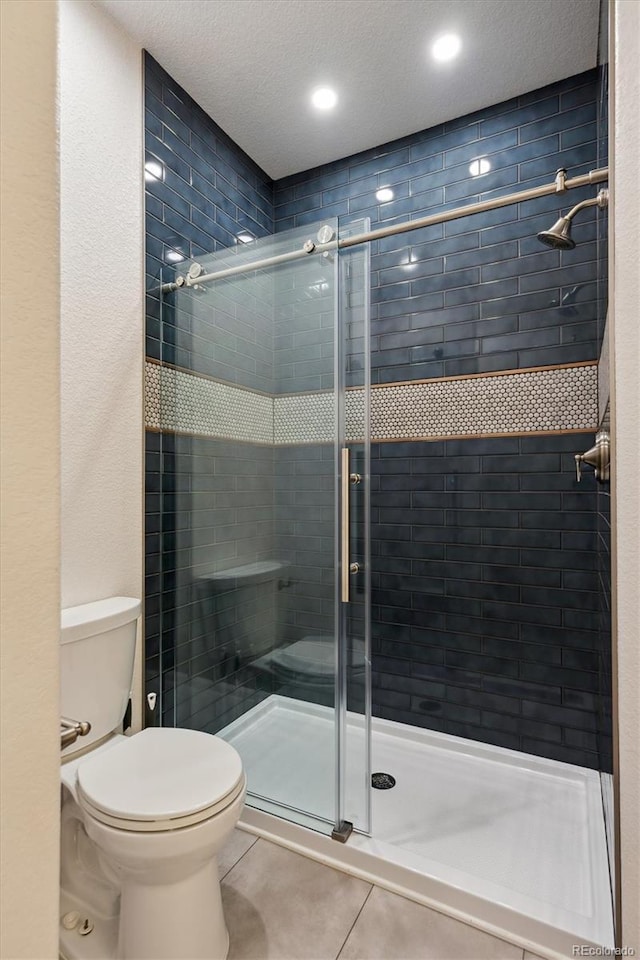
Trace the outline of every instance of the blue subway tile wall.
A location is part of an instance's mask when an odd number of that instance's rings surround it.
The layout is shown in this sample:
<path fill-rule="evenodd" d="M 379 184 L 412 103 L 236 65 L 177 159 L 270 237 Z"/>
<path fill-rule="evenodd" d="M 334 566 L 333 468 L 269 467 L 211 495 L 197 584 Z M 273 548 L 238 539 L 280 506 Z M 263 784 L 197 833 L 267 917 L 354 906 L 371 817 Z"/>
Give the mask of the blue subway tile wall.
<path fill-rule="evenodd" d="M 272 180 L 249 158 L 147 52 L 145 58 L 145 175 L 146 219 L 147 356 L 191 368 L 206 350 L 184 347 L 174 341 L 181 333 L 190 338 L 191 331 L 171 313 L 171 301 L 161 304 L 160 281 L 168 281 L 184 269 L 184 263 L 236 245 L 241 232 L 257 238 L 274 233 Z"/>
<path fill-rule="evenodd" d="M 608 723 L 602 612 L 595 492 L 592 483 L 575 484 L 572 454 L 592 444 L 588 435 L 375 444 L 372 473 L 374 704 L 375 715 L 592 767 L 608 768 L 598 736 Z M 241 298 L 217 312 L 201 301 L 161 302 L 157 289 L 182 263 L 232 246 L 241 230 L 258 237 L 338 216 L 345 223 L 367 216 L 375 227 L 549 181 L 562 164 L 574 175 L 606 163 L 597 127 L 597 74 L 592 72 L 353 157 L 273 183 L 148 56 L 146 144 L 151 173 L 147 185 L 148 355 L 204 374 L 272 393 L 329 387 L 330 321 L 318 292 L 319 330 L 295 328 L 297 352 L 291 353 L 291 317 L 303 325 L 314 305 L 292 316 L 283 291 L 271 316 L 266 296 L 249 321 Z M 257 617 L 274 632 L 274 645 L 332 632 L 331 495 L 316 500 L 332 451 L 304 446 L 266 451 L 239 444 L 233 452 L 214 440 L 148 434 L 147 510 L 147 675 L 150 688 L 162 693 L 164 720 L 215 731 L 272 692 L 291 692 L 241 654 Z M 596 359 L 607 294 L 602 283 L 602 219 L 589 209 L 575 222 L 576 250 L 566 254 L 542 248 L 534 236 L 575 202 L 592 194 L 593 187 L 432 227 L 372 244 L 372 381 L 390 382 Z M 277 557 L 289 561 L 289 572 L 271 595 L 203 597 L 190 572 L 195 557 L 221 566 Z M 352 323 L 350 384 L 362 382 L 361 323 Z M 212 465 L 210 490 L 191 489 L 198 472 L 193 444 L 197 439 L 199 463 Z M 233 491 L 215 463 L 243 461 Z M 481 158 L 492 164 L 489 172 L 473 178 L 468 166 Z M 383 186 L 394 190 L 394 200 L 377 204 L 374 192 Z M 327 703 L 326 692 L 305 691 L 307 698 Z M 249 505 L 245 494 L 259 490 L 263 500 Z M 304 553 L 309 536 L 318 549 Z"/>
<path fill-rule="evenodd" d="M 543 247 L 535 236 L 575 203 L 594 194 L 592 186 L 561 197 L 551 196 L 381 240 L 372 245 L 372 379 L 374 383 L 486 372 L 503 369 L 588 360 L 597 357 L 598 329 L 596 250 L 598 216 L 593 208 L 582 213 L 573 230 L 579 243 L 575 251 L 562 252 Z M 566 166 L 571 177 L 598 166 L 597 109 L 597 71 L 591 71 L 542 90 L 406 138 L 275 183 L 275 230 L 313 223 L 326 216 L 369 217 L 374 228 L 553 181 L 557 167 Z M 481 160 L 491 166 L 486 173 L 473 177 L 469 166 Z M 394 199 L 380 203 L 374 195 L 379 188 L 393 189 Z"/>
<path fill-rule="evenodd" d="M 335 345 L 334 316 L 336 285 L 333 261 L 319 258 L 310 258 L 278 269 L 274 281 L 274 354 L 274 393 L 279 394 L 332 389 L 334 385 L 334 365 Z M 303 230 L 291 245 L 301 247 L 309 235 Z M 332 229 L 337 230 L 337 221 L 328 219 Z"/>
<path fill-rule="evenodd" d="M 273 647 L 280 599 L 276 579 L 265 586 L 251 582 L 219 580 L 214 576 L 221 568 L 250 569 L 251 564 L 273 558 L 274 530 L 274 451 L 271 446 L 147 431 L 146 626 L 146 690 L 158 693 L 163 724 L 191 727 L 213 733 L 278 689 L 252 666 L 257 657 Z"/>
<path fill-rule="evenodd" d="M 334 632 L 334 534 L 335 492 L 333 479 L 335 471 L 335 453 L 333 444 L 306 444 L 278 447 L 275 454 L 275 501 L 277 554 L 288 559 L 287 589 L 283 591 L 278 610 L 278 642 L 289 644 L 307 637 L 331 636 Z M 309 684 L 310 697 L 304 697 L 320 703 Z"/>
<path fill-rule="evenodd" d="M 258 620 L 266 631 L 275 620 L 275 598 L 205 591 L 206 579 L 193 574 L 224 565 L 245 565 L 272 555 L 273 450 L 261 446 L 147 432 L 146 604 L 146 678 L 148 691 L 158 692 L 162 722 L 215 731 L 267 696 L 272 688 L 247 668 L 248 637 L 258 631 Z M 246 302 L 241 289 L 226 291 L 213 302 L 194 294 L 160 297 L 160 285 L 185 270 L 185 264 L 236 245 L 240 232 L 259 238 L 273 234 L 272 181 L 150 56 L 145 54 L 146 281 L 147 356 L 248 388 L 271 391 L 273 378 L 273 319 L 269 294 Z M 229 651 L 237 644 L 237 656 Z"/>
<path fill-rule="evenodd" d="M 230 284 L 206 291 L 184 289 L 164 295 L 160 347 L 163 360 L 198 374 L 253 390 L 270 393 L 274 386 L 274 368 L 273 355 L 274 343 L 273 298 L 270 281 L 260 278 L 253 281 L 250 294 L 241 283 Z M 217 258 L 200 256 L 198 261 L 205 272 L 221 269 L 229 263 L 216 265 Z"/>
<path fill-rule="evenodd" d="M 372 453 L 373 623 L 374 710 L 379 716 L 586 766 L 598 768 L 598 656 L 599 652 L 595 491 L 592 484 L 577 484 L 573 456 L 577 447 L 591 442 L 591 435 L 560 435 L 552 437 L 522 437 L 374 445 Z"/>
<path fill-rule="evenodd" d="M 377 715 L 606 770 L 611 760 L 595 735 L 608 724 L 606 681 L 598 682 L 598 591 L 594 490 L 576 485 L 572 454 L 593 439 L 583 436 L 376 444 L 373 471 L 374 630 L 374 711 Z M 382 383 L 596 359 L 606 303 L 599 243 L 605 218 L 590 212 L 575 223 L 576 251 L 563 253 L 543 247 L 535 236 L 575 202 L 594 194 L 592 187 L 560 198 L 551 196 L 380 241 L 372 245 L 372 381 Z M 278 230 L 322 220 L 323 215 L 368 216 L 374 228 L 545 182 L 563 165 L 571 177 L 607 163 L 598 134 L 598 74 L 591 71 L 486 111 L 281 181 L 275 185 L 275 223 Z M 492 167 L 485 175 L 472 177 L 469 164 L 484 158 Z M 591 629 L 577 629 L 580 608 L 592 611 Z M 378 204 L 374 193 L 385 186 L 394 191 L 393 201 Z M 355 351 L 350 383 L 362 375 Z"/>

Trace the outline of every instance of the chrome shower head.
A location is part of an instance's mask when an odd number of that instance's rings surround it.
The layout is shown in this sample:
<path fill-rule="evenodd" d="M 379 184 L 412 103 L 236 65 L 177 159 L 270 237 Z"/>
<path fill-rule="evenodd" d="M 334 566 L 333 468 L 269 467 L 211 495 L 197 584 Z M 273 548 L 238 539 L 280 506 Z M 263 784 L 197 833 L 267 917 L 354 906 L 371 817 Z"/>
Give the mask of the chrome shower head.
<path fill-rule="evenodd" d="M 571 236 L 571 220 L 569 216 L 566 217 L 560 217 L 549 230 L 538 232 L 537 237 L 540 242 L 555 249 L 564 250 L 574 249 L 576 245 Z"/>
<path fill-rule="evenodd" d="M 581 202 L 574 206 L 567 215 L 559 218 L 549 230 L 538 232 L 537 237 L 540 242 L 555 249 L 564 250 L 574 249 L 576 245 L 571 236 L 571 223 L 574 216 L 581 210 L 587 207 L 597 205 L 601 210 L 608 206 L 608 189 L 601 189 L 596 197 Z"/>

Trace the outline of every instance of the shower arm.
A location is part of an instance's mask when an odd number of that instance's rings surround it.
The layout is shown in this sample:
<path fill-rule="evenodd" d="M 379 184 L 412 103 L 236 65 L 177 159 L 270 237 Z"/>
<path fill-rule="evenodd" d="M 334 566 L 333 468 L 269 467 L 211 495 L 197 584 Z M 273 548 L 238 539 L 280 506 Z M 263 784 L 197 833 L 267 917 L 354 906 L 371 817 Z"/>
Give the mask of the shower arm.
<path fill-rule="evenodd" d="M 602 209 L 607 206 L 608 196 L 608 192 L 605 188 L 599 191 L 597 196 L 582 201 L 577 204 L 565 215 L 564 219 L 568 220 L 572 220 L 577 213 L 586 208 L 596 205 Z"/>
<path fill-rule="evenodd" d="M 312 254 L 318 254 L 354 246 L 496 209 L 525 201 L 607 181 L 610 172 L 605 166 L 567 180 L 564 176 L 549 183 L 517 192 L 444 211 L 414 220 L 408 221 L 325 243 L 316 243 L 307 239 L 302 248 L 251 263 L 242 264 L 207 274 L 200 273 L 196 276 L 178 276 L 175 281 L 161 285 L 161 292 L 167 293 L 186 287 L 201 287 L 206 283 L 244 273 L 304 258 Z M 601 207 L 607 204 L 600 199 L 607 191 L 600 191 L 597 197 L 576 205 L 568 217 L 572 217 L 580 208 L 598 203 Z"/>

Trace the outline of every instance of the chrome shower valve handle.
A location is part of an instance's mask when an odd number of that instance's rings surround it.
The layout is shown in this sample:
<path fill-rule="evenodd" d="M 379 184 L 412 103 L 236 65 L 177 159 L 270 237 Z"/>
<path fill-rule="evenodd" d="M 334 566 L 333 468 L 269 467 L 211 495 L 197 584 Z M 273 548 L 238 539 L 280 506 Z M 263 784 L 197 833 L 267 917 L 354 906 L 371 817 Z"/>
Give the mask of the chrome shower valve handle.
<path fill-rule="evenodd" d="M 605 431 L 599 431 L 596 436 L 596 441 L 595 445 L 583 454 L 575 454 L 576 472 L 576 478 L 579 483 L 582 478 L 581 467 L 584 462 L 594 467 L 596 481 L 603 483 L 609 480 L 610 452 L 610 439 L 609 434 Z"/>

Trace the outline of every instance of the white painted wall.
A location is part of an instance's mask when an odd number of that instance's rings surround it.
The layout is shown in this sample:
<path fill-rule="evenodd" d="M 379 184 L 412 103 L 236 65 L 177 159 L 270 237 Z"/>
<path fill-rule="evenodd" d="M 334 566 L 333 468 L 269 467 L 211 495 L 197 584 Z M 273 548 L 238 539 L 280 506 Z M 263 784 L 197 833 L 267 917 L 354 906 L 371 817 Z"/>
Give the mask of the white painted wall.
<path fill-rule="evenodd" d="M 0 381 L 2 392 L 2 609 L 0 784 L 3 825 L 1 849 L 0 955 L 7 960 L 54 960 L 58 953 L 59 747 L 59 638 L 61 578 L 65 606 L 117 593 L 142 596 L 142 355 L 143 311 L 142 96 L 141 49 L 89 1 L 4 0 L 0 5 L 2 20 L 2 370 Z M 56 66 L 59 70 L 60 153 L 58 157 Z M 62 490 L 62 564 L 60 544 L 60 486 Z M 61 216 L 58 207 L 58 159 L 60 163 Z M 35 275 L 28 283 L 20 279 L 27 267 Z M 60 400 L 64 427 L 60 438 Z"/>
<path fill-rule="evenodd" d="M 143 220 L 142 135 L 143 85 L 141 48 L 102 9 L 86 0 L 61 0 L 59 53 L 60 114 L 61 270 L 61 378 L 62 556 L 61 589 L 63 607 L 119 594 L 142 597 L 143 477 Z M 135 690 L 141 693 L 140 668 L 142 649 L 139 641 Z"/>
<path fill-rule="evenodd" d="M 44 0 L 6 0 L 0 4 L 2 90 L 1 209 L 2 320 L 0 329 L 2 442 L 1 457 L 1 530 L 0 789 L 2 828 L 0 847 L 0 955 L 7 960 L 53 960 L 57 957 L 59 813 L 58 668 L 59 635 L 59 402 L 58 193 L 56 109 L 56 5 Z M 32 278 L 22 279 L 27 268 Z"/>
<path fill-rule="evenodd" d="M 612 57 L 613 71 L 613 221 L 610 227 L 610 265 L 612 284 L 613 320 L 612 328 L 613 386 L 612 392 L 613 454 L 612 484 L 614 527 L 614 628 L 616 639 L 618 719 L 618 764 L 621 848 L 621 942 L 640 953 L 640 494 L 640 272 L 638 253 L 640 245 L 640 194 L 638 188 L 640 159 L 640 4 L 635 0 L 615 0 Z"/>

